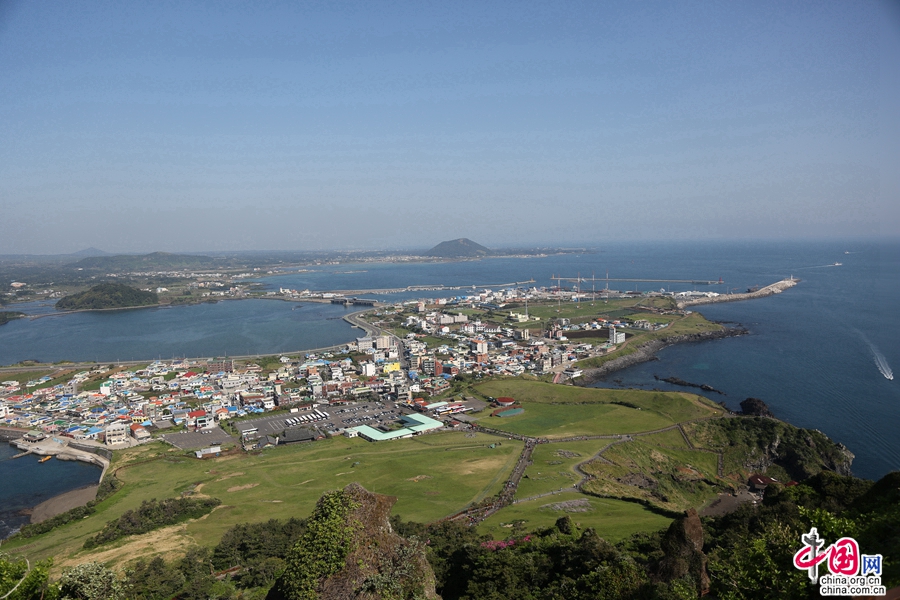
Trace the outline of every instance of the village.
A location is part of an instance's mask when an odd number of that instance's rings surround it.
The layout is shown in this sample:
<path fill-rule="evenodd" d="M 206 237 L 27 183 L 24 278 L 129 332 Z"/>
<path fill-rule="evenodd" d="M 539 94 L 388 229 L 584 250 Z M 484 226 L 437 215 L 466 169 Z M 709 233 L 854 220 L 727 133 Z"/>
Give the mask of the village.
<path fill-rule="evenodd" d="M 571 306 L 595 299 L 578 291 L 510 288 L 455 297 L 400 302 L 376 307 L 365 314 L 368 335 L 327 352 L 279 356 L 256 361 L 221 358 L 155 361 L 132 368 L 107 364 L 69 373 L 63 370 L 26 381 L 11 380 L 0 382 L 0 426 L 29 432 L 33 442 L 42 436 L 123 448 L 159 437 L 181 449 L 215 454 L 228 445 L 249 449 L 336 435 L 360 436 L 373 442 L 394 439 L 462 425 L 465 413 L 482 411 L 490 399 L 456 396 L 452 385 L 455 380 L 528 373 L 560 383 L 582 375 L 576 363 L 582 359 L 610 353 L 637 332 L 665 328 L 669 323 L 639 318 L 602 319 L 543 318 L 535 315 L 534 308 L 552 309 L 553 301 Z M 354 418 L 344 413 L 351 407 L 366 406 L 364 413 Z M 648 315 L 669 312 L 647 306 Z M 279 295 L 296 296 L 296 291 L 279 289 Z M 606 291 L 607 299 L 628 295 Z"/>

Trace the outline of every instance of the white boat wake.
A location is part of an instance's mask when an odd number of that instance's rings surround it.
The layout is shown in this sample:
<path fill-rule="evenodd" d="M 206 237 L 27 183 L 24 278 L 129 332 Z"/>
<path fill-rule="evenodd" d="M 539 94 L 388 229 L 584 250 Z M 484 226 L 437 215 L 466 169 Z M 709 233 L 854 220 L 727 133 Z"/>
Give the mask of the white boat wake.
<path fill-rule="evenodd" d="M 894 377 L 893 372 L 885 357 L 871 341 L 860 331 L 856 330 L 868 346 L 872 354 L 876 366 L 882 375 L 889 380 L 893 380 Z"/>

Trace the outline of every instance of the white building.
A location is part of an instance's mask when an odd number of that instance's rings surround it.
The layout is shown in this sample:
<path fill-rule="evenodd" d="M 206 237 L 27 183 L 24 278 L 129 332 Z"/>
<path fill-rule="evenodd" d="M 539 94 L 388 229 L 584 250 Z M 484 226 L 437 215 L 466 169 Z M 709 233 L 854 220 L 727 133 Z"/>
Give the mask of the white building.
<path fill-rule="evenodd" d="M 115 422 L 106 427 L 105 434 L 105 440 L 107 445 L 111 445 L 120 444 L 128 442 L 130 431 L 129 425 L 121 422 Z"/>
<path fill-rule="evenodd" d="M 374 377 L 376 374 L 376 367 L 373 363 L 368 362 L 360 364 L 360 372 L 362 376 L 367 377 Z"/>
<path fill-rule="evenodd" d="M 614 326 L 610 326 L 609 331 L 609 344 L 619 344 L 625 342 L 625 333 L 617 332 Z"/>

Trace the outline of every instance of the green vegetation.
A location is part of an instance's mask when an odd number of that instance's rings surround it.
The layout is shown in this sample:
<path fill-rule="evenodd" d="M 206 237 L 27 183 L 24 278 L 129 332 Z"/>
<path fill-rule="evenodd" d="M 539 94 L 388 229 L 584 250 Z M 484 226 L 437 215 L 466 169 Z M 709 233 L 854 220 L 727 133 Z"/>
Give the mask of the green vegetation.
<path fill-rule="evenodd" d="M 637 503 L 614 499 L 592 497 L 574 491 L 570 491 L 517 503 L 494 514 L 478 526 L 478 532 L 494 539 L 504 539 L 525 531 L 533 531 L 550 527 L 561 517 L 568 516 L 581 529 L 593 528 L 598 535 L 611 542 L 618 542 L 636 533 L 657 531 L 667 526 L 673 519 L 651 511 Z"/>
<path fill-rule="evenodd" d="M 511 396 L 525 408 L 524 414 L 503 418 L 489 418 L 490 408 L 476 415 L 483 426 L 525 435 L 545 437 L 550 439 L 580 436 L 638 433 L 667 427 L 679 422 L 720 415 L 724 411 L 703 397 L 677 392 L 652 392 L 636 390 L 616 390 L 557 385 L 521 379 L 499 379 L 476 385 L 475 390 L 487 397 Z"/>
<path fill-rule="evenodd" d="M 13 311 L 0 311 L 0 325 L 3 325 L 7 323 L 12 320 L 24 317 L 25 315 L 24 313 Z"/>
<path fill-rule="evenodd" d="M 4 554 L 0 552 L 0 596 L 6 600 L 37 600 L 52 599 L 57 596 L 57 587 L 49 583 L 49 572 L 52 561 L 43 561 L 37 564 L 31 563 L 31 571 L 25 560 L 13 560 Z"/>
<path fill-rule="evenodd" d="M 56 308 L 62 310 L 90 310 L 147 306 L 158 304 L 159 300 L 157 293 L 142 291 L 123 284 L 105 283 L 94 286 L 88 290 L 83 292 L 64 297 L 56 303 Z"/>
<path fill-rule="evenodd" d="M 279 595 L 289 600 L 316 600 L 317 596 L 316 590 L 321 580 L 330 576 L 339 571 L 344 565 L 345 559 L 354 549 L 352 545 L 356 530 L 363 525 L 358 522 L 348 523 L 348 515 L 358 506 L 346 491 L 339 490 L 325 493 L 317 503 L 314 512 L 308 521 L 306 530 L 287 556 L 285 570 L 276 585 Z"/>
<path fill-rule="evenodd" d="M 575 600 L 689 600 L 705 593 L 727 600 L 770 598 L 801 600 L 817 593 L 805 574 L 790 563 L 801 536 L 814 526 L 828 544 L 846 535 L 856 538 L 862 552 L 884 556 L 883 584 L 889 589 L 900 583 L 900 472 L 892 473 L 875 483 L 824 471 L 794 487 L 770 485 L 761 504 L 745 504 L 727 516 L 701 520 L 693 513 L 671 521 L 632 503 L 568 493 L 531 501 L 541 505 L 534 509 L 522 505 L 523 512 L 504 522 L 494 515 L 476 529 L 455 521 L 428 525 L 391 518 L 392 528 L 403 537 L 426 540 L 425 553 L 435 577 L 436 590 L 444 600 L 564 598 Z M 214 550 L 191 548 L 186 554 L 135 561 L 118 580 L 110 569 L 92 562 L 66 569 L 58 584 L 49 583 L 47 562 L 32 570 L 11 598 L 19 600 L 65 597 L 92 599 L 128 597 L 138 600 L 188 599 L 315 598 L 318 585 L 330 574 L 348 568 L 359 527 L 366 525 L 349 517 L 356 506 L 345 492 L 326 492 L 309 520 L 271 521 L 227 530 Z M 25 564 L 0 555 L 0 593 L 6 594 L 27 573 Z M 368 578 L 363 584 L 372 598 L 407 598 L 422 597 L 382 580 L 375 586 Z M 395 555 L 401 560 L 388 580 L 410 576 L 407 566 L 415 556 L 408 552 Z M 366 566 L 384 561 L 377 544 Z M 423 548 L 412 541 L 406 549 Z"/>
<path fill-rule="evenodd" d="M 847 449 L 829 439 L 826 435 L 816 430 L 799 429 L 787 423 L 770 418 L 747 417 L 686 425 L 685 430 L 696 446 L 723 452 L 725 472 L 739 473 L 740 477 L 754 470 L 763 470 L 774 465 L 783 470 L 788 479 L 800 481 L 827 469 L 848 474 L 850 461 Z"/>
<path fill-rule="evenodd" d="M 59 582 L 59 595 L 64 600 L 74 599 L 81 600 L 124 600 L 127 596 L 124 587 L 117 577 L 115 572 L 96 562 L 92 562 L 79 565 L 64 572 Z"/>
<path fill-rule="evenodd" d="M 143 501 L 138 509 L 126 511 L 119 519 L 108 522 L 104 528 L 96 535 L 85 540 L 84 548 L 90 549 L 103 544 L 111 542 L 126 536 L 144 533 L 166 526 L 182 522 L 191 519 L 196 519 L 208 513 L 221 503 L 220 499 L 212 498 L 195 499 L 191 498 L 170 498 L 159 501 L 155 500 Z"/>
<path fill-rule="evenodd" d="M 595 477 L 584 485 L 585 491 L 599 496 L 637 500 L 657 508 L 674 514 L 692 507 L 701 506 L 713 498 L 727 486 L 717 481 L 717 456 L 713 453 L 696 450 L 666 448 L 644 442 L 640 438 L 610 447 L 603 455 L 604 460 L 593 460 L 582 466 L 583 471 Z"/>
<path fill-rule="evenodd" d="M 162 252 L 156 252 L 145 255 L 123 255 L 86 257 L 73 265 L 86 270 L 101 270 L 105 272 L 121 273 L 135 271 L 143 272 L 148 271 L 211 268 L 225 266 L 229 261 L 205 256 L 185 255 Z"/>
<path fill-rule="evenodd" d="M 543 444 L 536 446 L 533 451 L 531 464 L 526 467 L 525 473 L 517 488 L 516 499 L 520 500 L 570 487 L 582 480 L 582 475 L 575 471 L 575 466 L 590 459 L 602 449 L 616 439 L 601 439 L 585 441 Z"/>
<path fill-rule="evenodd" d="M 356 481 L 372 491 L 399 497 L 392 511 L 415 521 L 432 522 L 500 492 L 524 445 L 520 441 L 508 440 L 492 449 L 489 445 L 498 441 L 496 436 L 480 434 L 468 438 L 463 432 L 448 432 L 383 443 L 370 443 L 358 438 L 337 437 L 312 443 L 279 447 L 256 454 L 239 454 L 204 460 L 177 455 L 160 442 L 116 452 L 110 471 L 122 485 L 121 490 L 97 503 L 96 512 L 83 519 L 73 520 L 47 534 L 26 540 L 17 538 L 4 542 L 4 549 L 11 552 L 27 544 L 28 558 L 66 557 L 62 566 L 92 560 L 104 549 L 82 550 L 85 539 L 97 534 L 108 521 L 117 519 L 127 511 L 138 509 L 143 501 L 189 490 L 223 499 L 223 505 L 209 518 L 189 521 L 174 528 L 166 528 L 164 538 L 156 539 L 155 532 L 123 541 L 129 548 L 102 560 L 115 562 L 142 557 L 150 558 L 157 552 L 181 554 L 193 546 L 212 548 L 233 525 L 309 514 L 321 493 Z"/>
<path fill-rule="evenodd" d="M 495 253 L 489 249 L 466 238 L 461 238 L 456 240 L 446 241 L 440 243 L 425 253 L 425 256 L 430 256 L 444 258 L 464 258 L 490 256 Z"/>

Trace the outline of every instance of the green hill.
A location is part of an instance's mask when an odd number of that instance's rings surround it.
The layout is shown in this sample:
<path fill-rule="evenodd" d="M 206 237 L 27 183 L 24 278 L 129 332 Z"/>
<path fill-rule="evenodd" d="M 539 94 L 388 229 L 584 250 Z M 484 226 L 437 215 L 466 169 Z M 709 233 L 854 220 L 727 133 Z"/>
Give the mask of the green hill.
<path fill-rule="evenodd" d="M 14 319 L 20 318 L 25 316 L 24 313 L 19 312 L 7 311 L 0 311 L 0 325 L 6 324 L 8 322 Z"/>
<path fill-rule="evenodd" d="M 56 303 L 56 308 L 62 310 L 89 310 L 149 306 L 158 304 L 159 300 L 157 293 L 143 291 L 121 284 L 104 283 L 95 286 L 86 291 L 64 297 Z"/>
<path fill-rule="evenodd" d="M 444 258 L 464 258 L 488 256 L 495 254 L 491 250 L 466 238 L 455 239 L 457 240 L 444 241 L 437 245 L 424 254 L 430 256 Z"/>
<path fill-rule="evenodd" d="M 217 267 L 223 265 L 221 260 L 206 256 L 185 255 L 160 252 L 144 255 L 91 256 L 78 261 L 73 266 L 88 270 L 101 270 L 109 272 L 144 271 L 171 270 Z"/>

